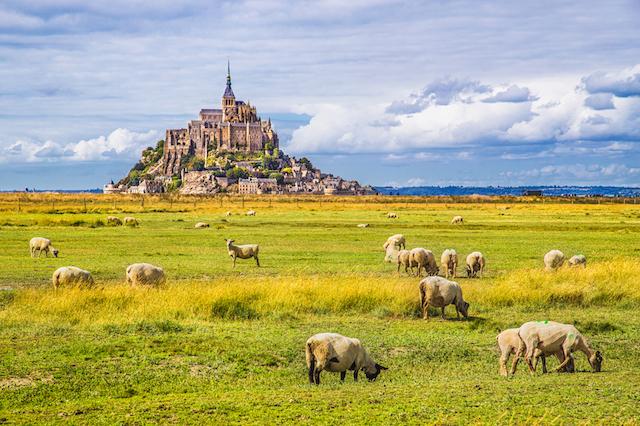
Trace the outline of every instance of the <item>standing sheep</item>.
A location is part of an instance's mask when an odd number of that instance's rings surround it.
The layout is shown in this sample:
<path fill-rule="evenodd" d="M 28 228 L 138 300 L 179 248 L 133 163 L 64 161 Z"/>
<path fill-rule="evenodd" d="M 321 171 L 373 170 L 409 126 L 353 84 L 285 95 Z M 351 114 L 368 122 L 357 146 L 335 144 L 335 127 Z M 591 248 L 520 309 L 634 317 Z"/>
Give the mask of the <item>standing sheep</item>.
<path fill-rule="evenodd" d="M 481 252 L 476 251 L 469 254 L 466 259 L 466 267 L 467 277 L 469 278 L 478 276 L 482 277 L 484 271 L 485 265 L 485 258 Z"/>
<path fill-rule="evenodd" d="M 41 237 L 35 237 L 30 240 L 29 246 L 30 248 L 30 254 L 32 258 L 35 257 L 36 251 L 38 254 L 38 258 L 42 254 L 40 253 L 45 252 L 45 256 L 48 257 L 50 251 L 53 256 L 57 258 L 59 251 L 51 245 L 51 241 L 49 239 Z"/>
<path fill-rule="evenodd" d="M 387 218 L 397 219 L 398 217 L 398 215 L 394 212 L 388 212 L 387 214 Z"/>
<path fill-rule="evenodd" d="M 564 263 L 565 259 L 565 255 L 559 250 L 552 250 L 545 254 L 544 259 L 545 269 L 548 271 L 554 271 L 561 267 Z"/>
<path fill-rule="evenodd" d="M 58 268 L 53 274 L 52 279 L 53 286 L 56 290 L 60 285 L 74 285 L 79 284 L 89 286 L 93 285 L 94 281 L 89 271 L 88 271 L 72 266 Z"/>
<path fill-rule="evenodd" d="M 411 268 L 411 274 L 413 274 L 413 268 L 411 264 L 410 255 L 410 251 L 408 250 L 401 250 L 398 252 L 397 259 L 397 271 L 399 275 L 401 266 L 404 266 L 405 273 L 409 274 L 408 269 Z"/>
<path fill-rule="evenodd" d="M 354 381 L 358 380 L 358 372 L 362 369 L 369 381 L 374 381 L 382 370 L 387 370 L 387 368 L 375 363 L 358 339 L 346 337 L 336 333 L 319 333 L 309 338 L 306 343 L 305 348 L 306 362 L 308 370 L 309 383 L 320 385 L 320 373 L 324 370 L 331 372 L 340 372 L 341 382 L 345 379 L 347 370 L 353 371 Z"/>
<path fill-rule="evenodd" d="M 587 260 L 585 256 L 581 254 L 577 254 L 579 255 L 575 255 L 569 259 L 568 264 L 571 267 L 578 266 L 582 266 L 584 269 L 586 266 Z"/>
<path fill-rule="evenodd" d="M 225 239 L 226 242 L 229 256 L 233 259 L 233 267 L 235 268 L 237 258 L 244 259 L 255 258 L 257 266 L 260 267 L 258 255 L 259 251 L 259 245 L 255 244 L 238 245 L 234 245 L 234 240 L 230 239 Z"/>
<path fill-rule="evenodd" d="M 463 224 L 464 220 L 463 217 L 458 215 L 459 216 L 454 216 L 451 221 L 451 224 Z"/>
<path fill-rule="evenodd" d="M 459 320 L 460 312 L 466 318 L 468 318 L 468 312 L 469 304 L 463 298 L 461 288 L 457 282 L 450 281 L 442 277 L 435 276 L 429 277 L 422 280 L 419 285 L 420 301 L 423 317 L 423 319 L 429 319 L 429 315 L 428 310 L 429 306 L 442 309 L 442 319 L 446 319 L 445 314 L 445 307 L 452 304 L 456 307 L 456 313 Z"/>
<path fill-rule="evenodd" d="M 519 335 L 526 347 L 525 352 L 525 359 L 532 374 L 536 371 L 533 362 L 534 356 L 537 350 L 546 355 L 554 354 L 561 351 L 564 356 L 564 360 L 556 369 L 556 371 L 561 371 L 567 367 L 573 360 L 572 352 L 581 351 L 586 355 L 591 366 L 594 372 L 600 372 L 603 358 L 600 352 L 592 349 L 583 335 L 572 325 L 559 323 L 551 321 L 534 321 L 523 324 L 519 330 Z M 575 368 L 567 371 L 575 372 Z"/>
<path fill-rule="evenodd" d="M 107 216 L 107 225 L 117 226 L 121 226 L 122 225 L 122 221 L 117 217 L 113 216 Z"/>
<path fill-rule="evenodd" d="M 232 216 L 232 212 L 231 211 L 227 211 L 225 215 L 225 216 L 230 217 L 228 216 Z"/>
<path fill-rule="evenodd" d="M 432 251 L 421 248 L 415 248 L 410 251 L 410 260 L 412 270 L 415 265 L 417 268 L 416 276 L 420 276 L 423 268 L 427 276 L 432 275 L 437 275 L 438 271 L 438 267 L 435 258 Z"/>
<path fill-rule="evenodd" d="M 133 285 L 160 285 L 166 283 L 166 277 L 163 269 L 148 263 L 137 263 L 128 266 L 126 270 L 126 283 Z"/>
<path fill-rule="evenodd" d="M 447 279 L 451 276 L 456 277 L 456 271 L 458 263 L 458 257 L 457 252 L 453 249 L 446 249 L 441 256 L 441 266 L 444 270 L 445 276 Z"/>
<path fill-rule="evenodd" d="M 125 217 L 123 220 L 124 225 L 127 226 L 131 226 L 135 227 L 139 225 L 139 223 L 137 219 L 133 217 Z"/>
<path fill-rule="evenodd" d="M 256 211 L 252 210 L 248 210 L 250 211 L 247 211 L 246 215 L 249 216 L 254 216 L 256 215 Z"/>

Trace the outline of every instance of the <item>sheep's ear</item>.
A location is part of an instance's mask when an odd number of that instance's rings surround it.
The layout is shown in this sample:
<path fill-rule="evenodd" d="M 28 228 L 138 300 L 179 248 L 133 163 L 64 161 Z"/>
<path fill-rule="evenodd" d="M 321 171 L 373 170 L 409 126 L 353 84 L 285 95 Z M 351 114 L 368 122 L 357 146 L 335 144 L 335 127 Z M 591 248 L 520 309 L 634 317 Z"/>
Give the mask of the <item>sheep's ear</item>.
<path fill-rule="evenodd" d="M 380 370 L 388 370 L 388 368 L 376 363 L 376 367 Z"/>

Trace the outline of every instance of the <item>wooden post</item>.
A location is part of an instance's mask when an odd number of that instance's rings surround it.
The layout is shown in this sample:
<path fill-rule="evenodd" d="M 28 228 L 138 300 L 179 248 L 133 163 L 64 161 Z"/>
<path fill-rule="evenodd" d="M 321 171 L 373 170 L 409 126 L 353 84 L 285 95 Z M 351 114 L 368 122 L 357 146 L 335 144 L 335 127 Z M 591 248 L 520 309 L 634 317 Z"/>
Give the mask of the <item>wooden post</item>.
<path fill-rule="evenodd" d="M 84 213 L 87 213 L 86 198 L 83 198 Z"/>
<path fill-rule="evenodd" d="M 21 200 L 19 196 L 18 199 L 18 204 L 17 211 L 20 212 L 21 210 Z"/>
<path fill-rule="evenodd" d="M 115 211 L 116 207 L 116 201 L 114 197 L 113 204 L 113 208 Z"/>
<path fill-rule="evenodd" d="M 241 197 L 241 203 L 243 210 L 245 206 L 245 201 L 244 196 L 243 194 Z"/>
<path fill-rule="evenodd" d="M 172 209 L 173 201 L 172 197 L 173 196 L 169 195 L 170 209 Z"/>
<path fill-rule="evenodd" d="M 143 210 L 144 208 L 144 195 L 141 195 L 141 206 Z"/>

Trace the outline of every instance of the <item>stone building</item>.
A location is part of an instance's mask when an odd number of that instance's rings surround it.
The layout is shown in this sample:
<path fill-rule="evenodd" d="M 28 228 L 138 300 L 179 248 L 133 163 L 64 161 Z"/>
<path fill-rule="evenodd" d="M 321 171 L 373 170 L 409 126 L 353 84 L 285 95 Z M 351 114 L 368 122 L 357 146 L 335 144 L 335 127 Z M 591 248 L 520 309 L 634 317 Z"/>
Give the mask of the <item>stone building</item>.
<path fill-rule="evenodd" d="M 253 177 L 248 179 L 239 179 L 238 184 L 238 193 L 243 194 L 260 194 L 278 192 L 278 185 L 276 179 L 270 178 L 255 178 Z"/>
<path fill-rule="evenodd" d="M 182 157 L 192 155 L 205 160 L 210 151 L 249 152 L 247 153 L 263 151 L 268 144 L 278 148 L 278 137 L 271 124 L 270 120 L 264 121 L 257 115 L 256 108 L 245 102 L 236 99 L 232 89 L 230 71 L 228 67 L 226 88 L 222 96 L 220 109 L 202 109 L 197 120 L 189 121 L 187 128 L 177 129 L 167 129 L 165 139 L 163 161 L 165 175 L 173 175 L 179 173 Z"/>

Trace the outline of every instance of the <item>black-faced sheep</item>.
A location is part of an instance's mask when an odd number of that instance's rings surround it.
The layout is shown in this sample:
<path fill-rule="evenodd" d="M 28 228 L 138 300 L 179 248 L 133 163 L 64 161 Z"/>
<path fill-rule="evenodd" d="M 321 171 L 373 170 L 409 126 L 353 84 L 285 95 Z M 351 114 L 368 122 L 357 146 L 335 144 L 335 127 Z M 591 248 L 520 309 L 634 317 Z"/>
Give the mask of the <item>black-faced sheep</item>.
<path fill-rule="evenodd" d="M 44 252 L 46 257 L 48 257 L 50 251 L 53 256 L 57 258 L 59 251 L 51 245 L 51 241 L 49 239 L 41 237 L 35 237 L 31 239 L 29 244 L 31 257 L 35 257 L 37 251 L 39 258 L 42 252 Z"/>
<path fill-rule="evenodd" d="M 481 252 L 476 251 L 469 254 L 466 258 L 466 267 L 467 277 L 470 278 L 478 276 L 482 277 L 485 267 L 486 262 L 485 258 Z"/>
<path fill-rule="evenodd" d="M 462 216 L 454 216 L 451 221 L 451 224 L 463 224 L 464 222 L 464 220 Z"/>
<path fill-rule="evenodd" d="M 428 310 L 429 306 L 442 309 L 442 318 L 446 320 L 445 313 L 445 307 L 452 304 L 456 307 L 457 316 L 459 319 L 460 313 L 467 319 L 469 304 L 463 298 L 461 288 L 457 282 L 450 281 L 444 278 L 436 276 L 432 276 L 422 280 L 419 285 L 420 301 L 423 316 L 424 320 L 429 318 L 429 314 Z"/>

